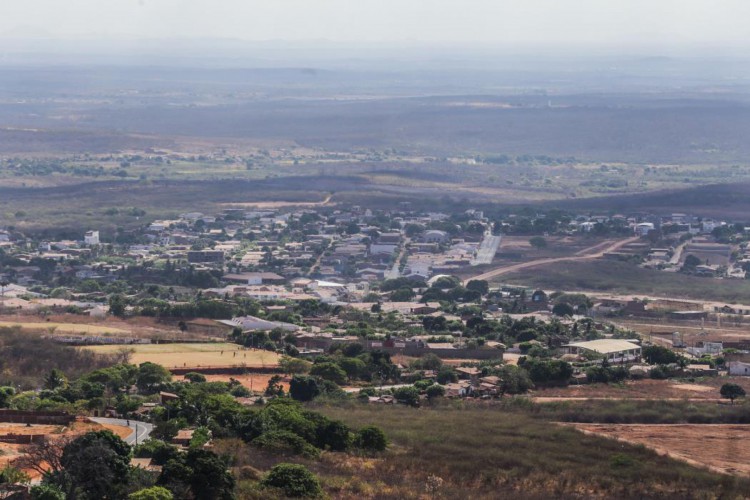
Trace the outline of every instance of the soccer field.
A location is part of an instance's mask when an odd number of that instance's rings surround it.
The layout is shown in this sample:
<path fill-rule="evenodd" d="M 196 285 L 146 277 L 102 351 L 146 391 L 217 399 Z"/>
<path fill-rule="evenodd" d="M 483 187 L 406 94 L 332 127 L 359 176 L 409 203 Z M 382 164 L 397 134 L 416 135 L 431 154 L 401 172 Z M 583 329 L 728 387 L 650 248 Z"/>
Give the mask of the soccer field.
<path fill-rule="evenodd" d="M 139 364 L 147 361 L 163 365 L 168 368 L 241 366 L 260 367 L 277 366 L 280 356 L 272 352 L 261 350 L 254 350 L 230 343 L 175 343 L 173 344 L 158 344 L 89 346 L 84 348 L 100 353 L 115 353 L 124 348 L 133 349 L 130 363 Z"/>

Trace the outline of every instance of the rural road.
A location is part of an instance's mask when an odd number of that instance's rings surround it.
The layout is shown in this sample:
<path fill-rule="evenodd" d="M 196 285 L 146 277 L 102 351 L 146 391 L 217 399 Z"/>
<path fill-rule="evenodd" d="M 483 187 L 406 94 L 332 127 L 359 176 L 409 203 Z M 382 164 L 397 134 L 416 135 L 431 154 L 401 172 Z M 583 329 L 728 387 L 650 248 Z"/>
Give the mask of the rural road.
<path fill-rule="evenodd" d="M 638 241 L 641 237 L 632 237 L 626 239 L 615 241 L 606 246 L 604 245 L 608 242 L 604 242 L 578 252 L 575 256 L 539 259 L 498 268 L 469 278 L 463 281 L 465 285 L 470 280 L 487 280 L 519 270 L 552 263 L 574 261 L 597 259 L 608 253 L 616 251 L 626 245 Z"/>
<path fill-rule="evenodd" d="M 114 425 L 126 427 L 129 427 L 134 430 L 123 440 L 130 445 L 141 443 L 147 439 L 152 431 L 154 426 L 152 424 L 134 420 L 117 419 L 113 418 L 91 417 L 90 420 L 99 424 Z"/>

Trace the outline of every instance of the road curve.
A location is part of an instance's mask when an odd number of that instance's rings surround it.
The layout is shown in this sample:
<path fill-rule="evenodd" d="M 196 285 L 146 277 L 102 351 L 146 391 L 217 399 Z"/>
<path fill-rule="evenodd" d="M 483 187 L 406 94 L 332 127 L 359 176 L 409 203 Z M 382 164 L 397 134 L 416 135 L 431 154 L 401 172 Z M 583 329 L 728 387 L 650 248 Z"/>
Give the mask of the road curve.
<path fill-rule="evenodd" d="M 127 444 L 132 445 L 141 443 L 147 439 L 152 431 L 154 426 L 152 424 L 135 420 L 131 420 L 97 417 L 90 417 L 89 420 L 101 424 L 114 425 L 126 427 L 130 427 L 132 430 L 131 434 L 123 439 Z"/>
<path fill-rule="evenodd" d="M 551 263 L 573 261 L 589 260 L 599 258 L 608 253 L 614 252 L 628 244 L 638 241 L 640 237 L 633 237 L 616 241 L 601 250 L 602 242 L 579 252 L 574 256 L 540 259 L 512 265 L 494 269 L 490 271 L 465 279 L 464 284 L 471 280 L 486 280 L 519 270 Z M 593 253 L 585 253 L 593 250 L 598 250 Z"/>

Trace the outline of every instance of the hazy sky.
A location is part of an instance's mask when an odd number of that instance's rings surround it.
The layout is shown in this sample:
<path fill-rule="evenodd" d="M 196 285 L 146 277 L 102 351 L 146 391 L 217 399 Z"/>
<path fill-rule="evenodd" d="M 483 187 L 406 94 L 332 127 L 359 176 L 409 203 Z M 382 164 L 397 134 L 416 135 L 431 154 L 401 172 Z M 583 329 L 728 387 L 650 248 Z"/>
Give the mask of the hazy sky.
<path fill-rule="evenodd" d="M 750 45 L 750 2 L 746 0 L 259 0 L 0 0 L 0 37 L 40 38 L 117 37 L 163 38 L 216 37 L 252 40 L 297 40 L 324 39 L 334 41 L 386 42 L 419 41 L 423 42 L 482 43 L 497 45 L 595 44 L 608 45 Z"/>

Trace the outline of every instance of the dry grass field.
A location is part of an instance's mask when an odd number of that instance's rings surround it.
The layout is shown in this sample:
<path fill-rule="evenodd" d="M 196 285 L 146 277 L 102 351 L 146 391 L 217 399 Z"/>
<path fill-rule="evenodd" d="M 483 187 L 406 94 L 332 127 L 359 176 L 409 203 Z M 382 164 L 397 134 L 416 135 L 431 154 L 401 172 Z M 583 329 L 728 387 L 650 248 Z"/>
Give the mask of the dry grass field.
<path fill-rule="evenodd" d="M 684 461 L 698 467 L 706 467 L 715 472 L 750 476 L 750 447 L 743 444 L 750 431 L 750 425 L 729 425 L 719 424 L 713 425 L 701 424 L 697 425 L 683 424 L 650 425 L 636 424 L 574 424 L 574 427 L 587 433 L 616 439 L 627 443 L 643 445 L 661 454 Z"/>
<path fill-rule="evenodd" d="M 533 394 L 533 399 L 538 402 L 549 402 L 566 400 L 591 399 L 600 399 L 667 400 L 720 401 L 721 397 L 719 391 L 722 384 L 728 382 L 737 383 L 750 392 L 750 381 L 741 377 L 717 377 L 713 378 L 698 379 L 693 382 L 685 382 L 669 380 L 657 380 L 649 379 L 628 381 L 618 384 L 603 384 L 573 385 L 565 387 L 554 387 L 535 390 Z"/>
<path fill-rule="evenodd" d="M 128 331 L 118 328 L 96 324 L 71 323 L 63 322 L 38 322 L 16 321 L 0 321 L 0 327 L 18 327 L 25 330 L 44 332 L 75 334 L 98 335 L 120 335 L 129 333 Z"/>
<path fill-rule="evenodd" d="M 145 362 L 153 362 L 169 368 L 198 367 L 233 367 L 237 366 L 258 367 L 278 366 L 279 354 L 267 351 L 246 349 L 236 344 L 226 343 L 175 343 L 173 344 L 149 344 L 125 346 L 132 350 L 131 363 L 138 364 Z M 83 348 L 102 354 L 118 353 L 124 346 L 120 345 L 107 345 L 105 346 L 91 346 Z"/>

